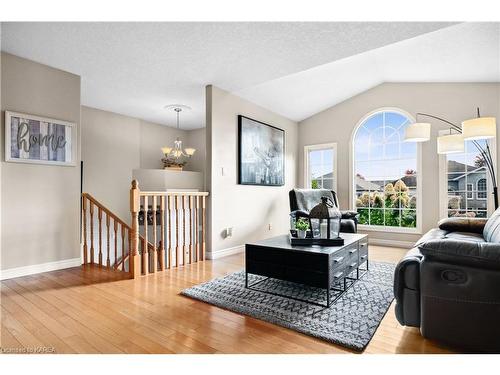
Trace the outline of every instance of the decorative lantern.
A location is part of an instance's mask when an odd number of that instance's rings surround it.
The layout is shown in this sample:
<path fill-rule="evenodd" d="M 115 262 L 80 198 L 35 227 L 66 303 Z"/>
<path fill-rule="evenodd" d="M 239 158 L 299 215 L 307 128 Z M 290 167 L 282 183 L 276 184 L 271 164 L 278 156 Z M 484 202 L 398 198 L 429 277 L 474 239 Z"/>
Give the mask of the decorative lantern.
<path fill-rule="evenodd" d="M 340 211 L 329 197 L 322 197 L 320 203 L 311 209 L 309 215 L 311 223 L 313 236 L 314 238 L 331 239 L 339 238 L 341 215 Z"/>

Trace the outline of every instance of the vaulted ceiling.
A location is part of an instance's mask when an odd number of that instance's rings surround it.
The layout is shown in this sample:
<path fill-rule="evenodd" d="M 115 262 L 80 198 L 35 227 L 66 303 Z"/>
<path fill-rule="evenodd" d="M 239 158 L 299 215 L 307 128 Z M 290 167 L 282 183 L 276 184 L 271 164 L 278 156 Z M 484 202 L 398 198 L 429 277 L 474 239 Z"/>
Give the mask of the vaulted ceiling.
<path fill-rule="evenodd" d="M 181 118 L 182 126 L 189 129 L 203 127 L 205 122 L 204 85 L 212 84 L 232 92 L 294 120 L 298 121 L 385 81 L 500 81 L 500 29 L 497 23 L 478 24 L 424 23 L 210 23 L 1 23 L 1 50 L 82 76 L 82 104 L 175 127 L 174 114 L 162 108 L 168 104 L 180 103 L 194 108 Z"/>

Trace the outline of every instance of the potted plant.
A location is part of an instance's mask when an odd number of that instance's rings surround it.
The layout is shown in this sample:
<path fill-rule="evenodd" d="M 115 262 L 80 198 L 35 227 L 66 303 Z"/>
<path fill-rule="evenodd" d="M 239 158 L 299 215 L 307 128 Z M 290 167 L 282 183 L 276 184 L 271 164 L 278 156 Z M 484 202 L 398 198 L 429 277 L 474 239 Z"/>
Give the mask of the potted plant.
<path fill-rule="evenodd" d="M 297 236 L 302 239 L 306 238 L 306 233 L 309 228 L 309 223 L 307 219 L 305 218 L 300 218 L 296 221 L 295 226 L 295 227 L 297 231 Z"/>

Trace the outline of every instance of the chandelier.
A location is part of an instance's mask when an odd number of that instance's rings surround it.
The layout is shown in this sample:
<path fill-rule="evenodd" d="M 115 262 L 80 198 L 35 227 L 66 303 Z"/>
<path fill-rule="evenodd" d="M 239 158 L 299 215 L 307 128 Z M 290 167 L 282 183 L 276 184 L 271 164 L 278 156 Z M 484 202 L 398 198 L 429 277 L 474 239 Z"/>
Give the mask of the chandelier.
<path fill-rule="evenodd" d="M 162 147 L 162 151 L 165 157 L 161 159 L 165 170 L 166 169 L 182 170 L 185 165 L 190 157 L 195 153 L 196 149 L 192 148 L 187 148 L 183 149 L 182 142 L 178 136 L 174 143 L 174 147 Z M 177 129 L 180 130 L 180 120 L 179 122 L 180 113 L 183 109 L 186 110 L 190 110 L 191 108 L 187 106 L 183 105 L 179 105 L 168 105 L 164 107 L 167 109 L 172 109 L 176 112 L 177 122 Z"/>

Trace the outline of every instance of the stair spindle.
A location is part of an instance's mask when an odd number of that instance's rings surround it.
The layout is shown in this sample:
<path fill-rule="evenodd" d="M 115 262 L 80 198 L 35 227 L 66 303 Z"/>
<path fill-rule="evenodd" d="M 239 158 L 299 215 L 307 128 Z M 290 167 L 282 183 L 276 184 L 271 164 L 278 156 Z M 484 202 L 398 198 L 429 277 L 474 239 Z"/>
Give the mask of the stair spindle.
<path fill-rule="evenodd" d="M 164 244 L 165 236 L 165 198 L 164 196 L 160 196 L 160 238 L 161 238 L 159 246 L 159 266 L 161 272 L 165 269 L 165 248 Z"/>
<path fill-rule="evenodd" d="M 180 237 L 179 230 L 179 220 L 180 208 L 178 196 L 176 194 L 175 199 L 175 205 L 176 213 L 175 211 L 176 223 L 176 267 L 179 267 L 180 263 L 179 260 L 180 256 L 179 237 Z"/>
<path fill-rule="evenodd" d="M 122 260 L 123 258 L 122 267 L 122 271 L 125 271 L 125 260 L 124 260 L 126 256 L 131 254 L 131 239 L 132 241 L 130 230 L 127 229 L 128 233 L 128 237 L 127 235 L 128 241 L 128 255 L 125 246 L 125 228 L 122 224 L 121 228 L 122 242 Z"/>
<path fill-rule="evenodd" d="M 106 267 L 110 268 L 110 217 L 107 213 L 106 216 L 106 237 L 107 235 L 106 242 L 106 250 L 107 254 L 106 261 Z"/>
<path fill-rule="evenodd" d="M 118 255 L 118 222 L 115 220 L 113 220 L 113 224 L 114 242 L 114 269 L 117 269 Z M 123 256 L 122 254 L 122 258 L 123 260 Z"/>
<path fill-rule="evenodd" d="M 99 266 L 102 267 L 102 259 L 103 261 L 102 254 L 102 210 L 100 206 L 98 209 L 98 258 Z"/>
<path fill-rule="evenodd" d="M 182 236 L 183 240 L 182 240 L 183 260 L 183 265 L 186 265 L 186 237 L 186 226 L 187 228 L 186 221 L 186 201 L 185 196 L 181 196 L 182 204 Z"/>
<path fill-rule="evenodd" d="M 94 205 L 91 201 L 90 204 L 90 252 L 90 263 L 94 264 L 94 251 L 95 253 L 94 246 Z"/>
<path fill-rule="evenodd" d="M 172 219 L 173 201 L 171 196 L 167 196 L 168 204 L 167 208 L 168 206 L 167 212 L 168 210 L 168 244 L 168 268 L 172 268 L 172 229 L 171 231 L 172 225 Z"/>
<path fill-rule="evenodd" d="M 204 195 L 202 198 L 202 255 L 201 260 L 205 261 L 205 253 L 206 247 L 205 249 L 206 243 L 205 239 L 206 223 L 206 200 Z"/>
<path fill-rule="evenodd" d="M 85 196 L 82 196 L 82 214 L 83 236 L 83 261 L 85 265 L 88 264 L 88 254 L 87 233 L 87 200 Z"/>
<path fill-rule="evenodd" d="M 143 206 L 144 210 L 144 225 L 143 223 L 144 231 L 144 237 L 141 242 L 142 242 L 142 272 L 146 275 L 149 271 L 148 256 L 148 248 L 147 244 L 148 238 L 148 196 L 144 196 Z"/>
<path fill-rule="evenodd" d="M 190 195 L 189 198 L 189 263 L 193 263 L 193 196 Z"/>
<path fill-rule="evenodd" d="M 199 219 L 198 214 L 199 216 L 199 198 L 197 195 L 195 198 L 195 236 L 196 258 L 198 262 L 201 258 L 200 256 L 199 239 Z"/>
<path fill-rule="evenodd" d="M 157 221 L 156 217 L 157 211 L 157 205 L 156 207 L 157 201 L 156 196 L 152 196 L 152 214 L 153 236 L 153 246 L 151 249 L 151 271 L 152 273 L 156 273 L 158 265 L 157 240 Z"/>

